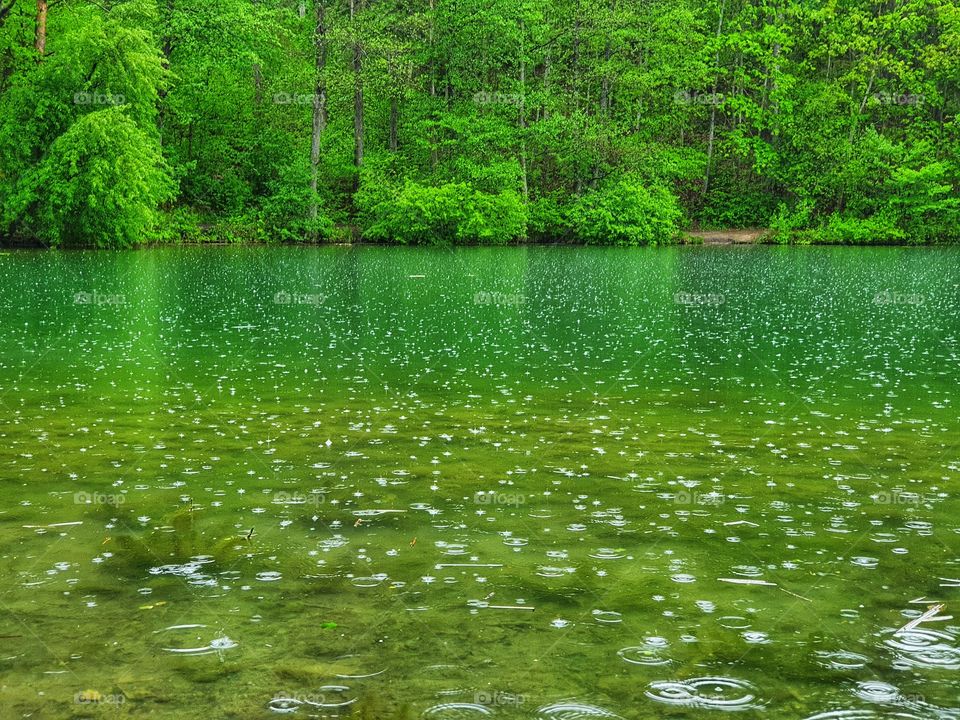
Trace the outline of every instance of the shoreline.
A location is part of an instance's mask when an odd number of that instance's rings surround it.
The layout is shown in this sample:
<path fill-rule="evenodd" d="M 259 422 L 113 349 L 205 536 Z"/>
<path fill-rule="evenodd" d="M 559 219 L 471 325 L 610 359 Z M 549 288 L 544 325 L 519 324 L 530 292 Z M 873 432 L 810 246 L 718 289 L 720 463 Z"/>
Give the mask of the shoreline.
<path fill-rule="evenodd" d="M 849 243 L 796 241 L 774 242 L 766 239 L 752 240 L 731 239 L 731 235 L 739 234 L 743 231 L 712 231 L 708 233 L 699 231 L 695 234 L 689 233 L 691 239 L 685 238 L 668 242 L 643 245 L 624 245 L 535 240 L 501 244 L 458 243 L 444 244 L 407 244 L 383 242 L 281 242 L 247 241 L 240 242 L 214 241 L 152 242 L 125 247 L 109 248 L 75 245 L 53 247 L 40 243 L 19 242 L 15 243 L 0 243 L 0 256 L 26 251 L 35 252 L 126 252 L 174 248 L 207 248 L 214 249 L 237 248 L 391 248 L 415 250 L 491 249 L 514 249 L 527 247 L 548 248 L 640 250 L 675 248 L 719 248 L 776 247 L 805 248 L 811 247 L 882 248 L 937 248 L 960 247 L 960 243 L 952 241 L 914 243 L 904 242 Z M 711 237 L 700 239 L 703 234 Z"/>
<path fill-rule="evenodd" d="M 830 241 L 811 237 L 809 230 L 795 231 L 788 240 L 779 240 L 771 228 L 723 228 L 708 230 L 692 229 L 683 231 L 663 242 L 633 245 L 592 243 L 562 238 L 555 239 L 533 238 L 504 243 L 407 243 L 365 240 L 345 241 L 339 238 L 322 241 L 275 241 L 251 239 L 233 240 L 219 239 L 215 237 L 171 240 L 149 241 L 126 247 L 99 247 L 95 245 L 73 245 L 51 246 L 39 241 L 20 239 L 0 238 L 0 254 L 16 250 L 31 250 L 106 251 L 151 249 L 173 247 L 209 247 L 214 248 L 237 247 L 387 247 L 420 249 L 539 247 L 594 248 L 612 248 L 629 249 L 675 247 L 747 247 L 751 246 L 810 247 L 948 247 L 960 245 L 959 241 L 946 239 L 938 242 L 883 241 L 859 243 Z"/>

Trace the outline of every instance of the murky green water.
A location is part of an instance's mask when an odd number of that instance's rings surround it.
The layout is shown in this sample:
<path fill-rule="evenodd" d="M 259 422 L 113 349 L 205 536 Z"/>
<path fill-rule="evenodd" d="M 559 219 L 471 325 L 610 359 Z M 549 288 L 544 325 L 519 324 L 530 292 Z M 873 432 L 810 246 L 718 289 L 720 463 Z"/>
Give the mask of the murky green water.
<path fill-rule="evenodd" d="M 957 391 L 960 374 L 960 253 L 954 250 L 709 248 L 630 251 L 546 248 L 444 251 L 256 248 L 0 255 L 0 717 L 328 718 L 709 718 L 734 710 L 743 718 L 960 718 L 960 621 L 945 618 L 960 609 L 960 440 Z M 939 602 L 946 608 L 903 630 Z"/>

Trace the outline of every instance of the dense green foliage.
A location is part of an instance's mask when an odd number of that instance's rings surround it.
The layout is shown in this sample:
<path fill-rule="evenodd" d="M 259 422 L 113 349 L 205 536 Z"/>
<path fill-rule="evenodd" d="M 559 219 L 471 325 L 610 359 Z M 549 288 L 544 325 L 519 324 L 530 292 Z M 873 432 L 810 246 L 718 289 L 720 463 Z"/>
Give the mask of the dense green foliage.
<path fill-rule="evenodd" d="M 0 237 L 119 247 L 150 240 L 319 240 L 356 238 L 405 243 L 504 243 L 528 238 L 631 245 L 670 241 L 683 226 L 770 226 L 774 239 L 849 243 L 936 242 L 960 237 L 960 8 L 955 0 L 759 0 L 521 0 L 220 0 L 0 0 Z"/>

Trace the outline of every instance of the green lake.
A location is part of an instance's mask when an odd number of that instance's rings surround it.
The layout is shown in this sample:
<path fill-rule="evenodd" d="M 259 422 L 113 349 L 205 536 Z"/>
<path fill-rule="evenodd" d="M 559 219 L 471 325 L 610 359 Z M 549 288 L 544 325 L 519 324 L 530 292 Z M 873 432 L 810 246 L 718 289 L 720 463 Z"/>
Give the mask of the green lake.
<path fill-rule="evenodd" d="M 345 718 L 394 720 L 711 718 L 735 711 L 742 718 L 844 720 L 960 718 L 960 613 L 960 250 L 919 248 L 400 249 L 259 247 L 162 249 L 119 253 L 11 251 L 0 255 L 0 718 Z"/>

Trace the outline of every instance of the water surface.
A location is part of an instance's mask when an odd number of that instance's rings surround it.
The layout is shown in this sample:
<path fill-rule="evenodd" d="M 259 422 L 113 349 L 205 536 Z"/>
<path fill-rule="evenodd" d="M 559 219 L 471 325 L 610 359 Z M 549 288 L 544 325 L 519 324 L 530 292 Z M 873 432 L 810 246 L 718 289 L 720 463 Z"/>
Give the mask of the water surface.
<path fill-rule="evenodd" d="M 960 605 L 960 435 L 958 425 L 960 253 L 949 249 L 741 248 L 565 249 L 533 248 L 443 251 L 370 248 L 168 249 L 126 253 L 9 253 L 0 255 L 0 701 L 2 717 L 301 718 L 708 718 L 735 711 L 741 717 L 834 720 L 960 718 L 960 622 L 949 617 Z M 903 630 L 940 602 L 946 608 Z"/>

